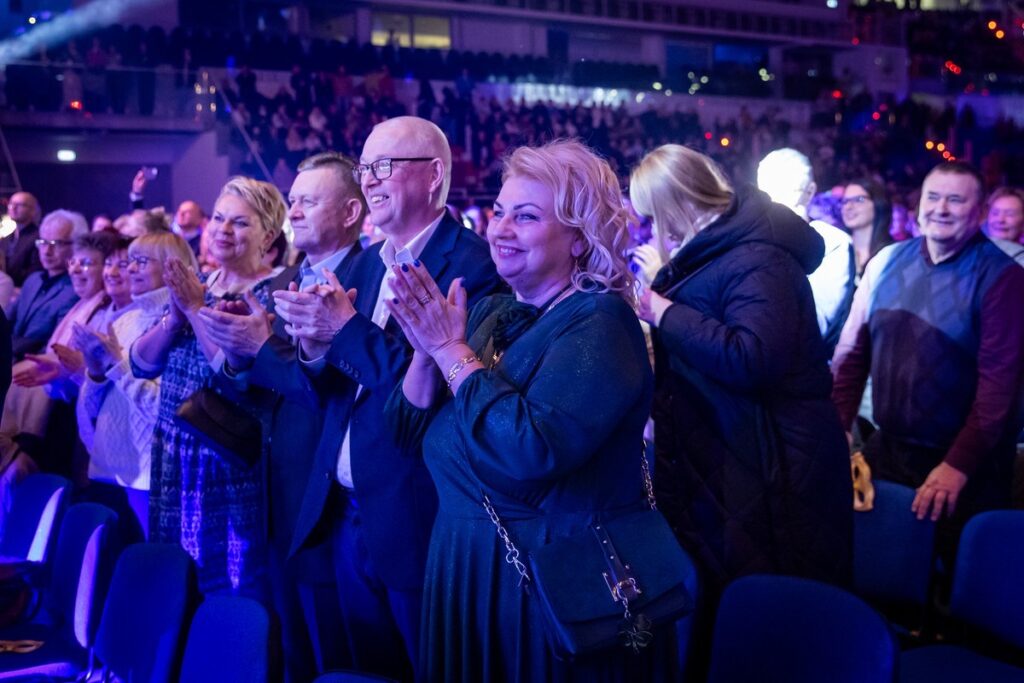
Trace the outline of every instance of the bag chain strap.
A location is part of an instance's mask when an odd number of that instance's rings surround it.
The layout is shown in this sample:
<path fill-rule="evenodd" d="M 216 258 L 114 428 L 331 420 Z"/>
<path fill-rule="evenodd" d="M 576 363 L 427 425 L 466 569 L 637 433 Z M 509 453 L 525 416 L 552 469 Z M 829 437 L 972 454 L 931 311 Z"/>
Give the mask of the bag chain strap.
<path fill-rule="evenodd" d="M 528 584 L 531 580 L 526 567 L 520 558 L 520 551 L 510 537 L 506 529 L 500 519 L 488 496 L 485 494 L 482 502 L 485 509 L 492 522 L 495 526 L 499 537 L 503 542 L 506 548 L 506 554 L 505 559 L 506 563 L 512 566 L 520 574 L 520 580 L 518 585 L 523 587 L 528 590 Z"/>
<path fill-rule="evenodd" d="M 645 490 L 647 497 L 648 504 L 652 510 L 657 510 L 656 501 L 650 469 L 647 457 L 647 443 L 644 439 L 641 461 L 641 466 L 643 477 Z"/>

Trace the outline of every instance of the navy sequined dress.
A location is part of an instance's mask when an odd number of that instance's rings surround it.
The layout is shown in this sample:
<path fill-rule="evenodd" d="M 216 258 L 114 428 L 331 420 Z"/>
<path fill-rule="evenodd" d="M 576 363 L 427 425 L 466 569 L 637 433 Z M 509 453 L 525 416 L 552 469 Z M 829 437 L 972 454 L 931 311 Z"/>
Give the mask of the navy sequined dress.
<path fill-rule="evenodd" d="M 420 670 L 427 681 L 607 681 L 671 679 L 674 638 L 664 632 L 639 656 L 619 647 L 575 663 L 557 660 L 548 646 L 535 598 L 522 590 L 518 573 L 505 562 L 505 548 L 480 502 L 485 492 L 523 555 L 555 538 L 585 530 L 592 521 L 643 507 L 642 434 L 652 398 L 652 380 L 643 334 L 633 311 L 616 295 L 575 293 L 545 313 L 510 346 L 494 367 L 467 376 L 456 395 L 429 410 L 418 410 L 405 399 L 399 386 L 387 407 L 400 439 L 408 443 L 423 437 L 423 454 L 438 491 L 440 504 L 427 560 Z M 468 325 L 469 345 L 490 365 L 492 338 L 497 316 L 516 303 L 509 294 L 486 298 L 473 309 Z"/>

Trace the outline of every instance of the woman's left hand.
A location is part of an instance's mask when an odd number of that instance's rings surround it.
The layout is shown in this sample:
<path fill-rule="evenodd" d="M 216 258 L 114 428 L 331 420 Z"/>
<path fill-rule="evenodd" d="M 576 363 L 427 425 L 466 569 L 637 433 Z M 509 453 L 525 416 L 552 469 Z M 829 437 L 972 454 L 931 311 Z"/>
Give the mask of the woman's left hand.
<path fill-rule="evenodd" d="M 422 265 L 405 264 L 394 267 L 395 278 L 391 282 L 395 297 L 387 303 L 389 309 L 398 320 L 414 348 L 436 359 L 438 353 L 454 344 L 465 343 L 467 316 L 467 296 L 460 277 L 452 282 L 447 297 L 443 295 L 434 280 Z"/>
<path fill-rule="evenodd" d="M 164 278 L 174 302 L 181 311 L 188 314 L 198 311 L 205 303 L 204 287 L 195 273 L 179 259 L 171 257 L 165 261 Z"/>

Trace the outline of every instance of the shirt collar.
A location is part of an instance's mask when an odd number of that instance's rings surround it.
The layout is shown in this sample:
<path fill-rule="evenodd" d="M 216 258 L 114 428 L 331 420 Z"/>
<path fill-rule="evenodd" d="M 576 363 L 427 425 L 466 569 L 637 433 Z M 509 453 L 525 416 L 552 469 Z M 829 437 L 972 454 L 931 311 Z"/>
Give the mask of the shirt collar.
<path fill-rule="evenodd" d="M 380 258 L 388 269 L 399 263 L 408 263 L 418 259 L 445 215 L 444 210 L 440 215 L 407 243 L 404 248 L 396 251 L 390 238 L 385 241 L 379 253 Z"/>
<path fill-rule="evenodd" d="M 353 245 L 351 244 L 347 246 L 315 264 L 310 264 L 308 256 L 304 258 L 300 267 L 300 278 L 304 279 L 308 277 L 313 278 L 322 278 L 322 272 L 325 268 L 333 273 L 351 250 Z"/>

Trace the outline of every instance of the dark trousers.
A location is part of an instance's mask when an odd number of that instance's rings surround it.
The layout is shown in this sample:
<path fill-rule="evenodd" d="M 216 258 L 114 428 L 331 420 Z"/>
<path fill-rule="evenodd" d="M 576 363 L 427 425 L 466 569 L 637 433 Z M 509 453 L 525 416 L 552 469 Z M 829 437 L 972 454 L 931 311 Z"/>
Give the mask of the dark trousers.
<path fill-rule="evenodd" d="M 418 657 L 422 587 L 412 590 L 395 590 L 387 587 L 379 577 L 367 548 L 358 504 L 351 495 L 345 495 L 339 503 L 331 534 L 332 552 L 343 625 L 353 668 L 359 671 L 381 675 L 403 681 L 412 681 Z"/>
<path fill-rule="evenodd" d="M 305 581 L 296 574 L 295 568 L 287 562 L 287 551 L 276 547 L 269 551 L 269 574 L 273 607 L 280 622 L 284 683 L 306 683 L 324 672 L 348 667 L 351 661 L 345 645 L 334 581 Z"/>

